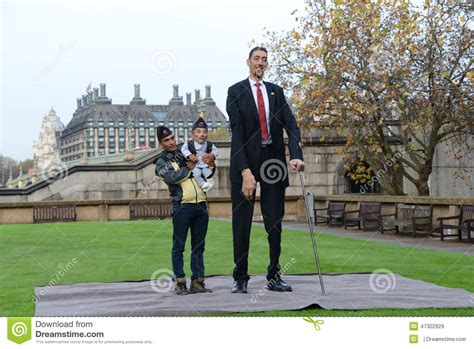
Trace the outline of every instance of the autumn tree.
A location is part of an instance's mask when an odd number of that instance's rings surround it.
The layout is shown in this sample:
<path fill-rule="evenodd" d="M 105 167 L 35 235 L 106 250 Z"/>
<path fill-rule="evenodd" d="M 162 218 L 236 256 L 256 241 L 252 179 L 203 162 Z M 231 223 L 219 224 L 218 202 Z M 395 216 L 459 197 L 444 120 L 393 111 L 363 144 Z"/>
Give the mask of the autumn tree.
<path fill-rule="evenodd" d="M 346 0 L 306 0 L 304 13 L 293 12 L 298 25 L 289 32 L 267 32 L 265 43 L 272 53 L 271 73 L 277 81 L 290 91 L 300 125 L 305 131 L 322 130 L 329 136 L 346 136 L 346 154 L 368 164 L 368 169 L 379 176 L 378 181 L 388 193 L 396 195 L 403 194 L 403 178 L 413 183 L 418 190 L 419 195 L 429 195 L 428 180 L 433 168 L 433 157 L 437 146 L 443 142 L 460 143 L 473 134 L 473 82 L 472 13 L 469 7 L 456 0 L 427 0 L 417 7 L 405 0 L 350 1 Z"/>

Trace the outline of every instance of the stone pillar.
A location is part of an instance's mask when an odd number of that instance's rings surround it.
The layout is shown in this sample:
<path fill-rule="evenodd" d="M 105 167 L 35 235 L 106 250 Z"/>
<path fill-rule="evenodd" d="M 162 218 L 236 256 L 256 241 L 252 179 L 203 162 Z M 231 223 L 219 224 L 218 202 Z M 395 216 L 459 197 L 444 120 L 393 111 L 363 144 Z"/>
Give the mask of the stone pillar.
<path fill-rule="evenodd" d="M 104 149 L 105 155 L 108 155 L 109 153 L 109 144 L 108 140 L 109 138 L 108 136 L 109 130 L 108 126 L 107 128 L 104 128 L 105 132 L 104 140 L 105 142 L 104 146 L 105 145 Z"/>
<path fill-rule="evenodd" d="M 118 128 L 114 128 L 115 136 L 115 153 L 118 154 L 119 152 L 119 130 Z"/>
<path fill-rule="evenodd" d="M 95 156 L 98 156 L 99 155 L 99 151 L 98 136 L 98 128 L 94 128 L 94 136 L 95 152 Z"/>
<path fill-rule="evenodd" d="M 145 128 L 145 145 L 148 146 L 149 146 L 149 128 Z"/>

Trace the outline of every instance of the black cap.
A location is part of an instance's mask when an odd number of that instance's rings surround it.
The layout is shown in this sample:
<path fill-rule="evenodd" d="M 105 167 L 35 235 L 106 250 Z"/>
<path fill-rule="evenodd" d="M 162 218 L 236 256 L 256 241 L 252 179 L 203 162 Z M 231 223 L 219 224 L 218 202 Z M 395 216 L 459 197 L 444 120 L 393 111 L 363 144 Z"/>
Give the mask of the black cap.
<path fill-rule="evenodd" d="M 157 132 L 158 140 L 160 141 L 165 138 L 172 134 L 172 131 L 168 128 L 165 126 L 160 126 L 157 128 Z"/>
<path fill-rule="evenodd" d="M 197 121 L 194 124 L 192 128 L 192 132 L 193 131 L 198 128 L 203 128 L 207 130 L 208 128 L 208 127 L 205 121 L 202 117 L 199 117 Z"/>

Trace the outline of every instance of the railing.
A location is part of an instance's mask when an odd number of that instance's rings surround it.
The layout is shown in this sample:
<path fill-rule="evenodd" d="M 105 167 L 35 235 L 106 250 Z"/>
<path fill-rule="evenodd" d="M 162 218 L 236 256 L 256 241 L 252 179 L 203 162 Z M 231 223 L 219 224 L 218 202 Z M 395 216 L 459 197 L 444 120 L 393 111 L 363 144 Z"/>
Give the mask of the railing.
<path fill-rule="evenodd" d="M 55 206 L 39 206 L 33 207 L 33 223 L 56 222 L 60 221 L 64 222 L 71 221 L 76 221 L 76 213 L 75 206 L 71 205 L 58 206 L 54 205 Z"/>
<path fill-rule="evenodd" d="M 168 203 L 131 203 L 129 207 L 130 207 L 130 220 L 147 219 L 163 219 L 171 217 L 172 209 L 172 205 Z"/>

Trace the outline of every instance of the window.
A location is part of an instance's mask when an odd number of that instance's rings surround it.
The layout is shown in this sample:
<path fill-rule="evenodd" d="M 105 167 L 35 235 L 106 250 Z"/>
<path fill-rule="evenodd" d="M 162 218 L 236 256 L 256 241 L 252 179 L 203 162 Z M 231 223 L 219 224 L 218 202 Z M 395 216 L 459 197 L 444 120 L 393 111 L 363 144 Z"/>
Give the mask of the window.
<path fill-rule="evenodd" d="M 158 111 L 160 112 L 153 112 L 153 115 L 156 121 L 157 121 L 161 124 L 159 125 L 163 125 L 164 120 L 166 115 L 166 113 L 164 112 Z"/>

